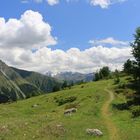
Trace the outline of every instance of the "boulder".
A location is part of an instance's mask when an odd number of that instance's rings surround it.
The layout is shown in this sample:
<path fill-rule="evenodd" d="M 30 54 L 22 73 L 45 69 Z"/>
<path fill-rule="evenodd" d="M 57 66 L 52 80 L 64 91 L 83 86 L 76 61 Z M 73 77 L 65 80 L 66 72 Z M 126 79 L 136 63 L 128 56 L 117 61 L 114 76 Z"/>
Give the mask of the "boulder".
<path fill-rule="evenodd" d="M 64 115 L 67 115 L 72 113 L 76 113 L 77 112 L 77 108 L 70 108 L 72 109 L 68 109 L 64 111 Z"/>
<path fill-rule="evenodd" d="M 97 136 L 102 136 L 104 134 L 98 129 L 86 129 L 86 133 L 90 135 Z"/>
<path fill-rule="evenodd" d="M 39 106 L 39 104 L 36 104 L 32 105 L 32 108 L 35 108 Z"/>

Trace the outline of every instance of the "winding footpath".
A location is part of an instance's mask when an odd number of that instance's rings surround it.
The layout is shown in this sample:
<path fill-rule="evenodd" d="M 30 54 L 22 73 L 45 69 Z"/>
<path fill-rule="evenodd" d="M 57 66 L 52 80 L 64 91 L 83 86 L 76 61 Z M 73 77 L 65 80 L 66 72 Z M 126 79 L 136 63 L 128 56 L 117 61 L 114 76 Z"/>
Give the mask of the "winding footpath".
<path fill-rule="evenodd" d="M 117 130 L 116 126 L 115 125 L 111 119 L 110 117 L 111 113 L 110 114 L 109 108 L 111 103 L 114 99 L 114 93 L 111 91 L 107 89 L 104 90 L 109 93 L 109 98 L 104 104 L 101 111 L 102 111 L 102 114 L 105 124 L 107 127 L 109 135 L 109 140 L 120 140 Z"/>

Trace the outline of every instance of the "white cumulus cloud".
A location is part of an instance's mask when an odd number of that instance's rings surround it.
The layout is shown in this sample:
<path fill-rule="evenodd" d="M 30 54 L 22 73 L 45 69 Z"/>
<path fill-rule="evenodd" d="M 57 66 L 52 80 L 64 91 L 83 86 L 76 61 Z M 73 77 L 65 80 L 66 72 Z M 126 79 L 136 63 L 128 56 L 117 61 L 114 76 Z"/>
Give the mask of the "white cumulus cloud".
<path fill-rule="evenodd" d="M 121 3 L 126 1 L 128 0 L 88 0 L 88 1 L 92 6 L 99 6 L 104 9 L 108 8 L 110 5 L 117 3 Z M 60 0 L 32 0 L 37 3 L 41 3 L 41 2 L 45 1 L 50 5 L 52 6 L 60 3 Z M 67 3 L 72 2 L 77 2 L 80 0 L 65 0 Z M 21 0 L 22 3 L 27 3 L 31 0 Z M 87 0 L 84 0 L 86 1 L 87 1 Z"/>
<path fill-rule="evenodd" d="M 123 64 L 127 59 L 132 57 L 131 52 L 131 48 L 129 47 L 119 48 L 115 47 L 109 48 L 101 46 L 96 46 L 98 47 L 93 47 L 86 49 L 82 51 L 77 48 L 72 48 L 66 51 L 61 50 L 59 49 L 53 50 L 50 48 L 45 47 L 41 48 L 35 52 L 34 53 L 30 50 L 28 50 L 21 48 L 15 48 L 11 50 L 10 49 L 6 49 L 0 48 L 0 58 L 2 59 L 9 64 L 16 67 L 29 70 L 36 71 L 43 73 L 50 71 L 55 73 L 60 72 L 68 71 L 77 72 L 87 73 L 95 71 L 104 66 L 108 66 L 113 70 L 118 69 L 122 69 Z"/>
<path fill-rule="evenodd" d="M 80 49 L 76 48 L 72 48 L 66 51 L 59 49 L 53 49 L 46 47 L 50 45 L 56 45 L 57 41 L 51 34 L 51 27 L 48 23 L 44 21 L 42 16 L 40 13 L 28 10 L 18 19 L 14 19 L 12 18 L 7 21 L 3 18 L 0 18 L 0 58 L 8 64 L 12 66 L 20 68 L 39 72 L 44 73 L 48 71 L 57 72 L 69 71 L 86 73 L 95 71 L 103 66 L 109 66 L 112 70 L 116 69 L 121 69 L 123 64 L 127 59 L 132 57 L 131 52 L 131 48 L 123 43 L 123 41 L 116 40 L 112 38 L 108 38 L 103 40 L 96 41 L 97 45 L 91 44 L 93 45 L 89 48 L 81 51 Z M 106 43 L 111 43 L 114 45 L 111 48 L 105 47 Z M 123 47 L 116 48 L 117 44 L 125 45 Z"/>
<path fill-rule="evenodd" d="M 90 0 L 90 4 L 94 6 L 100 6 L 102 8 L 107 8 L 111 5 L 116 3 L 120 3 L 125 1 L 127 0 Z"/>
<path fill-rule="evenodd" d="M 24 48 L 38 48 L 51 45 L 55 45 L 57 42 L 56 38 L 51 35 L 51 27 L 47 22 L 43 21 L 43 17 L 42 16 L 40 13 L 29 10 L 23 14 L 19 20 L 18 19 L 14 19 L 12 18 L 7 21 L 6 22 L 4 18 L 0 18 L 0 47 L 9 48 L 17 47 Z"/>
<path fill-rule="evenodd" d="M 100 6 L 102 8 L 109 8 L 107 7 L 111 4 L 110 0 L 90 0 L 90 4 L 94 6 Z"/>
<path fill-rule="evenodd" d="M 117 40 L 112 37 L 110 37 L 100 40 L 90 40 L 89 43 L 96 46 L 97 45 L 106 45 L 119 46 L 128 46 L 129 44 L 129 42 L 127 41 L 123 41 Z"/>
<path fill-rule="evenodd" d="M 52 6 L 53 5 L 55 5 L 59 3 L 59 0 L 47 0 L 48 4 Z"/>

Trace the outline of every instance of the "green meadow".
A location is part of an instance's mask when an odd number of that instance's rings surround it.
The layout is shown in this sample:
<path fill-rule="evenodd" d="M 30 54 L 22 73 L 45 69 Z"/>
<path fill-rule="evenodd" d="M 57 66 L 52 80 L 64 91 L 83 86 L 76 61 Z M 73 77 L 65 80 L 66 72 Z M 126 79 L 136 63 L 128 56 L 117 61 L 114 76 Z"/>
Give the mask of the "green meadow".
<path fill-rule="evenodd" d="M 30 140 L 34 139 L 39 140 L 97 140 L 140 140 L 140 132 L 139 134 L 140 126 L 140 117 L 136 118 L 132 118 L 129 110 L 119 110 L 112 107 L 112 103 L 121 102 L 124 98 L 123 94 L 118 95 L 114 93 L 114 89 L 113 80 L 103 80 L 98 82 L 93 82 L 75 86 L 70 89 L 63 90 L 58 92 L 42 95 L 24 100 L 0 105 L 0 140 Z M 103 132 L 103 136 L 99 137 L 89 135 L 85 132 L 87 128 L 97 128 Z M 77 112 L 70 115 L 64 115 L 65 110 L 72 107 L 77 108 Z M 74 98 L 74 100 L 68 100 L 66 103 L 65 100 L 70 98 Z"/>

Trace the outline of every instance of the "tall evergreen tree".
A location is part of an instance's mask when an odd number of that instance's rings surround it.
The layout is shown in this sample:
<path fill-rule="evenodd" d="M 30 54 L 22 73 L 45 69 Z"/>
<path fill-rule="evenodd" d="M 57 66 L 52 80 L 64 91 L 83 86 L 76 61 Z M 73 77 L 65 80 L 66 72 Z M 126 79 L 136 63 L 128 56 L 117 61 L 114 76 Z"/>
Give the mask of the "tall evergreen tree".
<path fill-rule="evenodd" d="M 110 73 L 110 70 L 108 66 L 103 67 L 101 70 L 100 68 L 100 72 L 99 72 L 102 79 L 105 78 L 109 77 Z"/>
<path fill-rule="evenodd" d="M 133 74 L 134 64 L 134 62 L 129 59 L 124 63 L 124 67 L 123 71 L 128 74 Z"/>
<path fill-rule="evenodd" d="M 134 34 L 135 39 L 134 42 L 131 44 L 132 48 L 132 53 L 135 59 L 134 65 L 134 69 L 135 79 L 136 77 L 139 81 L 140 79 L 140 26 L 139 28 L 137 28 L 135 36 Z"/>
<path fill-rule="evenodd" d="M 106 66 L 102 68 L 101 67 L 100 71 L 95 73 L 95 81 L 97 81 L 101 79 L 104 79 L 109 77 L 111 72 L 108 66 Z"/>
<path fill-rule="evenodd" d="M 68 88 L 68 84 L 66 80 L 65 80 L 62 85 L 62 89 L 66 88 L 67 86 Z"/>
<path fill-rule="evenodd" d="M 95 75 L 95 79 L 93 80 L 97 81 L 100 80 L 100 76 L 98 72 L 96 72 Z"/>

